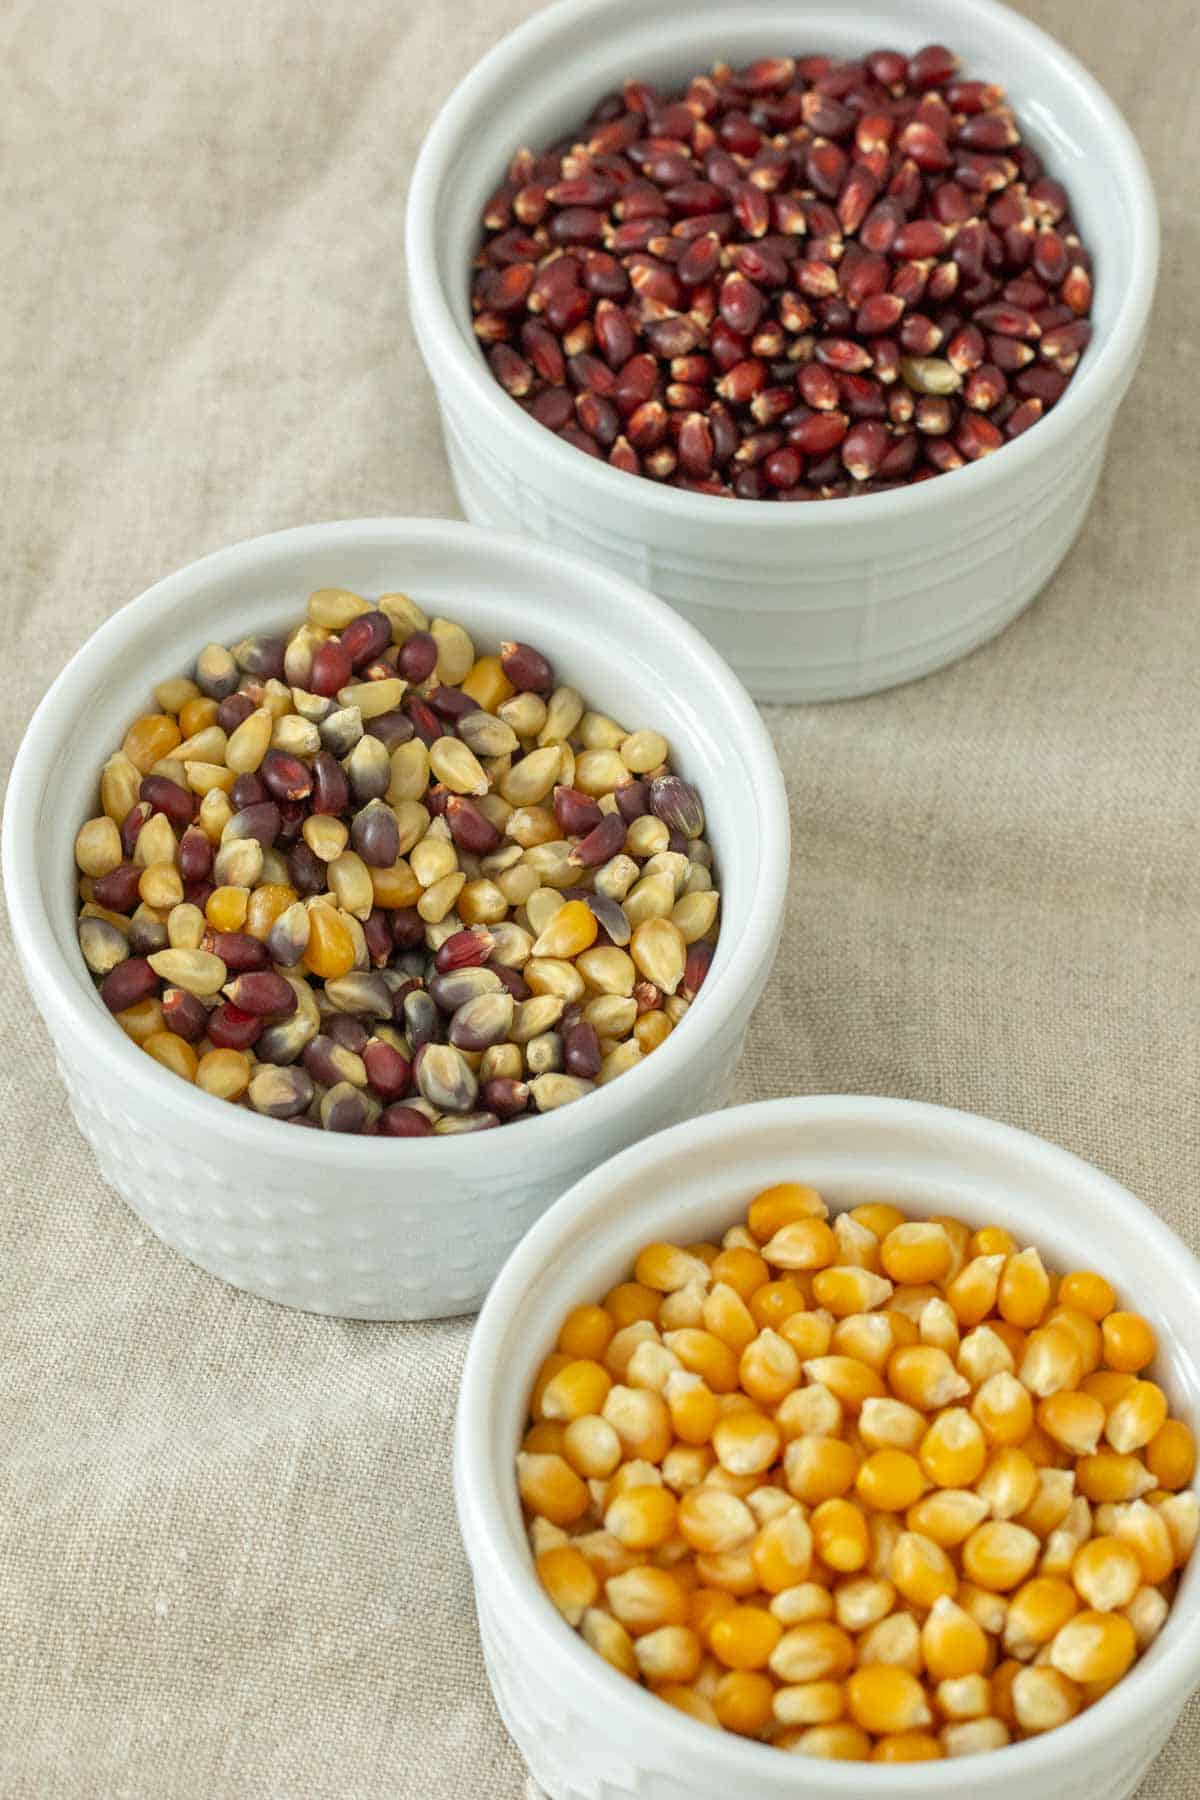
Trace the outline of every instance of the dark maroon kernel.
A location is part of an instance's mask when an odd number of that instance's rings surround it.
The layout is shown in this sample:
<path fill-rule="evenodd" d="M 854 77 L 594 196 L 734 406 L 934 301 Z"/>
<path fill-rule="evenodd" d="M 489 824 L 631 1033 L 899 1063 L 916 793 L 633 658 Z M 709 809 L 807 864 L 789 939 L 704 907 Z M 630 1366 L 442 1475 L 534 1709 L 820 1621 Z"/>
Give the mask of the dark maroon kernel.
<path fill-rule="evenodd" d="M 267 968 L 271 962 L 266 943 L 244 932 L 217 932 L 206 934 L 204 947 L 223 961 L 230 973 L 234 975 Z"/>
<path fill-rule="evenodd" d="M 391 623 L 385 615 L 375 609 L 353 619 L 340 635 L 340 645 L 348 656 L 354 670 L 359 670 L 383 654 L 391 646 Z"/>
<path fill-rule="evenodd" d="M 163 814 L 175 825 L 188 825 L 195 818 L 196 800 L 192 793 L 166 776 L 146 775 L 140 785 L 140 800 L 151 806 L 153 812 Z"/>
<path fill-rule="evenodd" d="M 393 1137 L 423 1137 L 432 1134 L 433 1126 L 424 1114 L 411 1107 L 398 1103 L 386 1108 L 378 1120 L 378 1134 Z"/>
<path fill-rule="evenodd" d="M 288 860 L 291 883 L 302 897 L 324 892 L 326 888 L 325 866 L 305 842 L 301 841 L 294 844 L 288 854 Z"/>
<path fill-rule="evenodd" d="M 357 813 L 352 821 L 350 835 L 352 847 L 365 863 L 372 867 L 391 868 L 399 856 L 400 835 L 395 813 L 381 801 L 375 800 Z"/>
<path fill-rule="evenodd" d="M 586 868 L 596 867 L 608 861 L 622 849 L 626 835 L 626 824 L 619 812 L 603 815 L 600 821 L 568 854 L 568 862 Z"/>
<path fill-rule="evenodd" d="M 208 1016 L 208 1034 L 210 1042 L 217 1048 L 246 1049 L 252 1046 L 262 1034 L 265 1021 L 261 1016 L 244 1011 L 231 1003 L 221 1003 Z"/>
<path fill-rule="evenodd" d="M 259 778 L 267 793 L 279 801 L 296 801 L 305 799 L 312 791 L 312 775 L 307 765 L 297 757 L 275 749 L 269 749 L 260 765 Z"/>
<path fill-rule="evenodd" d="M 550 662 L 538 651 L 525 643 L 505 642 L 500 646 L 500 659 L 503 673 L 518 692 L 548 693 L 554 686 L 554 677 Z"/>
<path fill-rule="evenodd" d="M 256 709 L 253 701 L 246 693 L 236 692 L 220 701 L 215 723 L 230 736 L 251 714 Z"/>
<path fill-rule="evenodd" d="M 364 722 L 364 734 L 378 739 L 389 752 L 412 739 L 415 731 L 411 720 L 401 709 L 394 709 Z"/>
<path fill-rule="evenodd" d="M 523 1081 L 498 1076 L 484 1084 L 480 1094 L 480 1100 L 485 1109 L 502 1119 L 517 1117 L 528 1109 L 530 1094 L 528 1084 Z"/>
<path fill-rule="evenodd" d="M 477 702 L 457 688 L 440 685 L 432 690 L 428 696 L 428 705 L 442 719 L 454 721 L 478 710 Z"/>
<path fill-rule="evenodd" d="M 495 946 L 495 940 L 485 926 L 475 926 L 454 933 L 442 943 L 435 954 L 434 961 L 436 970 L 441 973 L 464 967 L 481 966 L 487 962 Z"/>
<path fill-rule="evenodd" d="M 269 797 L 268 792 L 257 773 L 245 773 L 236 777 L 228 792 L 229 802 L 235 812 L 266 801 Z"/>
<path fill-rule="evenodd" d="M 330 639 L 317 645 L 313 653 L 312 670 L 309 680 L 309 688 L 312 693 L 325 697 L 335 697 L 338 690 L 350 683 L 353 672 L 353 667 L 349 654 L 338 640 Z"/>
<path fill-rule="evenodd" d="M 346 808 L 349 802 L 349 783 L 341 765 L 331 753 L 323 750 L 317 753 L 312 762 L 312 786 L 310 809 L 313 814 L 340 815 Z"/>
<path fill-rule="evenodd" d="M 368 1113 L 367 1103 L 361 1093 L 344 1083 L 339 1083 L 323 1097 L 320 1107 L 320 1121 L 324 1130 L 346 1134 L 356 1134 L 362 1131 L 367 1123 Z"/>
<path fill-rule="evenodd" d="M 113 1013 L 120 1012 L 159 992 L 160 981 L 145 957 L 133 956 L 118 964 L 104 978 L 99 987 L 100 998 Z"/>
<path fill-rule="evenodd" d="M 232 651 L 239 668 L 245 673 L 256 677 L 261 681 L 283 679 L 286 644 L 284 638 L 263 634 L 258 634 L 249 637 L 234 645 Z"/>
<path fill-rule="evenodd" d="M 704 813 L 698 790 L 680 776 L 664 775 L 655 778 L 650 785 L 651 811 L 672 830 L 679 830 L 688 838 L 699 837 L 704 830 Z"/>
<path fill-rule="evenodd" d="M 280 1018 L 289 1016 L 296 1010 L 298 1003 L 296 991 L 284 977 L 267 968 L 237 976 L 226 989 L 230 1002 L 241 1011 L 264 1017 Z"/>
<path fill-rule="evenodd" d="M 476 856 L 486 855 L 497 848 L 501 841 L 501 834 L 468 796 L 449 795 L 444 812 L 456 847 Z"/>
<path fill-rule="evenodd" d="M 616 790 L 616 802 L 619 814 L 627 825 L 639 817 L 645 816 L 651 810 L 649 785 L 646 781 L 637 779 Z"/>
<path fill-rule="evenodd" d="M 279 832 L 281 820 L 279 808 L 275 801 L 265 800 L 243 808 L 234 814 L 225 828 L 222 841 L 227 842 L 246 839 L 253 839 L 259 842 L 264 849 L 269 849 L 275 842 Z"/>
<path fill-rule="evenodd" d="M 543 390 L 535 396 L 528 409 L 533 417 L 552 431 L 558 432 L 572 420 L 574 409 L 570 396 L 565 387 L 551 387 Z"/>
<path fill-rule="evenodd" d="M 713 946 L 703 939 L 689 946 L 685 964 L 685 971 L 683 979 L 678 990 L 682 997 L 689 1000 L 693 999 L 702 986 L 712 962 L 714 951 Z"/>
<path fill-rule="evenodd" d="M 530 997 L 531 991 L 519 970 L 496 963 L 488 963 L 488 967 L 492 968 L 502 985 L 515 1001 L 519 1002 Z"/>
<path fill-rule="evenodd" d="M 554 788 L 553 808 L 556 821 L 565 836 L 576 836 L 590 832 L 601 823 L 604 816 L 597 802 L 591 797 L 577 790 L 564 786 Z"/>
<path fill-rule="evenodd" d="M 163 993 L 161 1002 L 165 1028 L 189 1042 L 196 1042 L 206 1035 L 209 1018 L 209 1011 L 198 997 L 176 987 L 168 987 Z"/>
<path fill-rule="evenodd" d="M 394 946 L 390 916 L 382 909 L 376 906 L 362 923 L 364 937 L 372 963 L 377 968 L 384 968 L 390 960 Z"/>
<path fill-rule="evenodd" d="M 400 1019 L 414 1055 L 421 1046 L 427 1043 L 437 1041 L 441 1034 L 441 1022 L 436 1005 L 429 993 L 420 988 L 405 994 L 401 1005 Z"/>
<path fill-rule="evenodd" d="M 602 1059 L 598 1036 L 593 1026 L 581 1019 L 563 1030 L 564 1069 L 569 1074 L 586 1079 L 592 1079 L 599 1073 Z"/>
<path fill-rule="evenodd" d="M 406 694 L 403 703 L 404 709 L 408 715 L 417 736 L 429 747 L 441 736 L 445 734 L 443 723 L 432 710 L 418 695 Z"/>
<path fill-rule="evenodd" d="M 325 1015 L 322 1022 L 324 1034 L 347 1050 L 360 1055 L 371 1035 L 361 1020 L 349 1014 L 331 1013 Z"/>
<path fill-rule="evenodd" d="M 347 1047 L 339 1045 L 336 1040 L 326 1033 L 318 1033 L 304 1048 L 301 1057 L 305 1070 L 317 1082 L 326 1088 L 348 1079 L 346 1062 L 339 1060 L 339 1050 L 343 1059 L 350 1053 Z"/>
<path fill-rule="evenodd" d="M 393 1023 L 403 1025 L 403 1003 L 409 993 L 419 990 L 424 986 L 423 979 L 417 975 L 413 975 L 393 988 Z"/>
<path fill-rule="evenodd" d="M 410 949 L 424 943 L 425 923 L 415 907 L 392 908 L 391 917 L 393 940 L 398 950 Z"/>
<path fill-rule="evenodd" d="M 418 684 L 428 679 L 433 673 L 437 663 L 439 651 L 435 638 L 428 631 L 418 631 L 411 634 L 400 647 L 398 659 L 398 673 L 411 683 Z"/>
<path fill-rule="evenodd" d="M 276 840 L 276 846 L 287 850 L 295 844 L 300 835 L 304 820 L 308 815 L 308 806 L 306 801 L 279 801 L 280 825 Z"/>
<path fill-rule="evenodd" d="M 139 898 L 139 881 L 144 869 L 131 862 L 123 862 L 118 868 L 103 876 L 94 878 L 93 892 L 96 903 L 110 910 L 121 912 L 131 911 L 137 906 Z M 200 833 L 207 847 L 208 841 L 204 834 Z M 211 846 L 209 846 L 209 866 L 211 866 Z M 180 859 L 182 867 L 182 850 Z"/>
<path fill-rule="evenodd" d="M 366 1068 L 370 1087 L 379 1098 L 388 1101 L 398 1100 L 409 1091 L 411 1080 L 411 1064 L 397 1049 L 379 1039 L 371 1039 L 360 1052 Z"/>
<path fill-rule="evenodd" d="M 148 801 L 139 801 L 128 813 L 120 828 L 120 836 L 124 855 L 128 858 L 133 856 L 139 834 L 144 825 L 152 815 L 152 808 Z"/>
<path fill-rule="evenodd" d="M 148 908 L 140 907 L 131 920 L 128 938 L 130 947 L 135 957 L 148 956 L 168 947 L 168 937 L 166 925 Z"/>
<path fill-rule="evenodd" d="M 191 826 L 183 833 L 179 848 L 179 863 L 181 875 L 185 883 L 201 881 L 207 878 L 211 870 L 213 859 L 213 847 L 205 832 L 199 826 Z M 102 900 L 101 904 L 111 904 Z"/>

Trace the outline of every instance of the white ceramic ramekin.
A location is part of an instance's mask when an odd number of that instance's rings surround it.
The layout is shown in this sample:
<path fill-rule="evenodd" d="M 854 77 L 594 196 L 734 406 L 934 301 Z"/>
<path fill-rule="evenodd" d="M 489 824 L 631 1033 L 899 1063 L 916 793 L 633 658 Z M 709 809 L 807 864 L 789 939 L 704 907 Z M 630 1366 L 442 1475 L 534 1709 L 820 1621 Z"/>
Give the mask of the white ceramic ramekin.
<path fill-rule="evenodd" d="M 852 8 L 827 0 L 693 0 L 679 7 L 647 7 L 643 0 L 559 0 L 501 41 L 455 89 L 424 140 L 409 192 L 406 241 L 410 309 L 418 342 L 436 389 L 453 476 L 465 515 L 592 555 L 664 597 L 709 636 L 760 701 L 820 700 L 867 693 L 938 669 L 994 636 L 1041 589 L 1075 540 L 1094 490 L 1112 423 L 1141 353 L 1158 262 L 1156 205 L 1143 159 L 1120 113 L 1083 67 L 1030 21 L 990 0 L 866 0 Z M 1000 452 L 949 476 L 893 493 L 804 507 L 696 496 L 620 473 L 576 451 L 528 417 L 494 382 L 472 336 L 468 289 L 482 208 L 517 148 L 550 144 L 579 121 L 599 97 L 632 74 L 669 83 L 721 59 L 735 63 L 774 52 L 858 54 L 884 43 L 907 51 L 934 39 L 951 44 L 975 73 L 1005 84 L 1036 148 L 1069 188 L 1082 232 L 1096 259 L 1095 338 L 1063 399 L 1039 425 Z"/>
<path fill-rule="evenodd" d="M 302 527 L 224 549 L 161 581 L 107 622 L 73 658 L 36 711 L 14 765 L 2 831 L 4 879 L 14 939 L 30 989 L 50 1031 L 73 1112 L 107 1179 L 163 1240 L 235 1286 L 307 1310 L 344 1316 L 409 1319 L 473 1311 L 512 1246 L 549 1203 L 600 1160 L 662 1126 L 724 1102 L 750 1013 L 768 976 L 780 934 L 789 864 L 789 818 L 779 764 L 753 704 L 707 643 L 666 606 L 609 572 L 514 537 L 435 520 L 369 520 Z M 334 584 L 372 595 L 400 589 L 467 626 L 484 649 L 511 635 L 536 643 L 593 704 L 624 722 L 655 724 L 668 736 L 678 767 L 702 789 L 723 901 L 723 923 L 710 974 L 689 1015 L 647 1062 L 573 1106 L 490 1133 L 411 1141 L 301 1132 L 207 1096 L 159 1066 L 126 1038 L 102 1007 L 76 945 L 73 840 L 79 822 L 94 810 L 97 772 L 158 679 L 187 669 L 203 644 L 281 625 L 301 615 L 309 591 Z"/>
<path fill-rule="evenodd" d="M 1165 1627 L 1145 1657 L 1104 1701 L 1064 1728 L 971 1761 L 884 1767 L 811 1761 L 717 1731 L 683 1716 L 613 1670 L 564 1623 L 536 1583 L 523 1529 L 513 1467 L 533 1378 L 570 1305 L 603 1296 L 647 1241 L 708 1241 L 741 1216 L 754 1192 L 791 1177 L 814 1184 L 838 1208 L 886 1196 L 916 1217 L 946 1211 L 975 1224 L 1002 1223 L 1059 1267 L 1095 1267 L 1156 1325 L 1162 1348 L 1160 1372 L 1175 1413 L 1200 1424 L 1200 1381 L 1196 1325 L 1200 1312 L 1200 1265 L 1163 1223 L 1127 1191 L 1079 1159 L 1032 1136 L 968 1114 L 911 1102 L 859 1097 L 808 1097 L 737 1108 L 664 1132 L 588 1175 L 525 1238 L 498 1278 L 474 1330 L 461 1387 L 455 1450 L 455 1499 L 471 1565 L 487 1668 L 501 1715 L 548 1800 L 879 1800 L 1009 1800 L 1126 1800 L 1166 1738 L 1200 1673 L 1200 1560 L 1186 1572 Z"/>

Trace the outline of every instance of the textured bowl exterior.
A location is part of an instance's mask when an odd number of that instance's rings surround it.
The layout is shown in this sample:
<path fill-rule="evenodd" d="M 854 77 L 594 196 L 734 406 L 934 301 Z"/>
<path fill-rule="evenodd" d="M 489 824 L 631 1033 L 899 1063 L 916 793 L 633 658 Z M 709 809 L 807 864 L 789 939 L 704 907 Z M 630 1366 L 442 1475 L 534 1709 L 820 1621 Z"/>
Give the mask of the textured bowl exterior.
<path fill-rule="evenodd" d="M 893 1100 L 816 1096 L 737 1108 L 661 1134 L 589 1175 L 538 1223 L 503 1270 L 476 1324 L 461 1387 L 455 1449 L 456 1500 L 473 1576 L 485 1660 L 500 1714 L 548 1800 L 724 1800 L 745 1794 L 768 1800 L 958 1800 L 965 1789 L 984 1800 L 1127 1800 L 1163 1744 L 1200 1674 L 1200 1558 L 1185 1573 L 1165 1628 L 1144 1658 L 1103 1702 L 1060 1731 L 970 1761 L 887 1767 L 829 1763 L 793 1757 L 688 1720 L 608 1668 L 558 1616 L 533 1576 L 512 1469 L 530 1385 L 567 1309 L 620 1280 L 641 1244 L 656 1238 L 687 1242 L 716 1237 L 762 1186 L 785 1177 L 809 1180 L 839 1206 L 887 1195 L 916 1217 L 950 1210 L 976 1225 L 1000 1220 L 1063 1266 L 1088 1266 L 1106 1272 L 1157 1327 L 1172 1410 L 1200 1424 L 1200 1377 L 1194 1321 L 1200 1311 L 1200 1264 L 1170 1231 L 1126 1190 L 1077 1158 L 1016 1130 L 946 1109 Z"/>
<path fill-rule="evenodd" d="M 409 196 L 407 254 L 413 327 L 437 394 L 453 477 L 466 516 L 590 555 L 664 597 L 710 639 L 761 701 L 823 700 L 868 693 L 940 668 L 998 633 L 1044 585 L 1074 542 L 1093 496 L 1114 416 L 1140 358 L 1157 265 L 1157 216 L 1145 164 L 1119 113 L 1079 64 L 1035 27 L 993 0 L 927 0 L 916 15 L 906 0 L 867 0 L 850 13 L 823 0 L 699 0 L 675 10 L 647 9 L 641 0 L 559 0 L 502 41 L 452 94 L 422 147 Z M 550 141 L 575 123 L 599 95 L 634 71 L 653 79 L 684 75 L 719 58 L 735 61 L 779 49 L 857 53 L 884 41 L 908 49 L 938 38 L 960 49 L 972 68 L 1005 83 L 1034 143 L 1069 186 L 1085 240 L 1096 254 L 1096 336 L 1062 402 L 1032 432 L 976 465 L 904 491 L 835 503 L 781 506 L 692 495 L 624 475 L 573 450 L 525 415 L 491 378 L 471 333 L 467 278 L 482 206 L 515 148 Z"/>
<path fill-rule="evenodd" d="M 250 1293 L 315 1312 L 347 1317 L 413 1319 L 474 1311 L 507 1254 L 554 1198 L 616 1149 L 726 1100 L 748 1018 L 770 971 L 781 928 L 789 862 L 787 805 L 777 761 L 752 703 L 706 643 L 661 603 L 603 572 L 522 540 L 453 523 L 421 520 L 356 522 L 301 528 L 222 551 L 163 581 L 108 622 L 78 653 L 37 710 L 15 764 L 4 820 L 4 883 L 23 972 L 50 1031 L 72 1111 L 107 1180 L 159 1237 L 204 1268 Z M 103 1010 L 76 946 L 72 842 L 78 823 L 94 809 L 96 771 L 146 699 L 150 682 L 187 665 L 204 642 L 277 626 L 297 614 L 313 586 L 346 585 L 370 594 L 405 588 L 430 609 L 460 618 L 486 648 L 513 633 L 535 640 L 599 708 L 663 727 L 679 765 L 703 791 L 723 895 L 724 927 L 709 977 L 689 1016 L 645 1064 L 572 1107 L 496 1132 L 423 1140 L 362 1139 L 293 1129 L 201 1094 L 136 1049 Z M 635 650 L 612 627 L 612 618 L 638 621 Z"/>
<path fill-rule="evenodd" d="M 961 514 L 950 504 L 938 535 L 862 531 L 852 557 L 839 544 L 811 553 L 806 541 L 800 566 L 794 544 L 778 565 L 735 530 L 678 528 L 670 517 L 657 517 L 643 536 L 629 535 L 638 508 L 614 507 L 611 514 L 579 505 L 582 495 L 538 486 L 527 463 L 491 448 L 460 411 L 457 397 L 447 393 L 440 400 L 447 453 L 463 512 L 475 523 L 504 527 L 514 522 L 529 535 L 595 558 L 663 597 L 708 637 L 760 702 L 829 701 L 871 693 L 933 672 L 990 640 L 1024 609 L 1047 582 L 1079 534 L 1096 487 L 1107 441 L 1108 418 L 1090 420 L 1090 439 L 1067 449 L 1056 469 L 1036 469 L 1006 497 L 1007 504 Z"/>
<path fill-rule="evenodd" d="M 208 1121 L 194 1132 L 152 1110 L 133 1107 L 124 1071 L 90 1065 L 59 1038 L 55 1056 L 75 1121 L 95 1153 L 101 1174 L 161 1240 L 195 1263 L 238 1288 L 304 1310 L 341 1317 L 417 1319 L 475 1312 L 510 1251 L 545 1209 L 606 1152 L 584 1128 L 562 1153 L 541 1163 L 494 1146 L 468 1168 L 440 1166 L 431 1156 L 417 1181 L 402 1180 L 396 1164 L 361 1169 L 348 1181 L 313 1180 L 304 1151 L 311 1134 L 292 1131 L 257 1154 L 225 1141 Z M 645 1130 L 721 1107 L 727 1101 L 741 1033 L 706 1039 L 675 1102 L 645 1121 Z"/>
<path fill-rule="evenodd" d="M 816 1759 L 785 1758 L 780 1751 L 767 1752 L 785 1763 L 781 1785 L 766 1786 L 756 1768 L 753 1785 L 732 1787 L 713 1770 L 704 1744 L 692 1746 L 690 1756 L 681 1758 L 677 1744 L 657 1741 L 652 1730 L 623 1734 L 620 1720 L 612 1717 L 598 1731 L 596 1711 L 582 1702 L 562 1669 L 549 1666 L 533 1674 L 522 1645 L 476 1583 L 477 1614 L 486 1667 L 499 1713 L 546 1800 L 730 1800 L 730 1796 L 777 1796 L 798 1800 L 870 1800 L 878 1788 L 880 1800 L 896 1791 L 859 1765 L 860 1785 L 853 1789 L 825 1777 L 824 1765 Z M 1068 1763 L 1043 1785 L 1021 1784 L 1021 1800 L 1128 1800 L 1165 1743 L 1186 1696 L 1181 1696 L 1176 1713 L 1149 1715 L 1104 1758 L 1100 1772 L 1088 1761 L 1075 1770 Z M 955 1797 L 969 1790 L 973 1800 L 1009 1800 L 1017 1790 L 1007 1770 L 999 1783 L 978 1780 L 979 1763 L 972 1760 L 968 1785 L 956 1769 Z"/>

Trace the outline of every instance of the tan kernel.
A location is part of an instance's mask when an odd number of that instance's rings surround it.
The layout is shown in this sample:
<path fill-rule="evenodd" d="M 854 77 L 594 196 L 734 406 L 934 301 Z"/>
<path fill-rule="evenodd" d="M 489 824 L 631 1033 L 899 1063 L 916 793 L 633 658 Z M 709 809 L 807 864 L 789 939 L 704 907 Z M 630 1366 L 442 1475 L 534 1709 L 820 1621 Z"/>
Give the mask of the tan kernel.
<path fill-rule="evenodd" d="M 195 1051 L 190 1043 L 170 1030 L 162 1030 L 146 1036 L 141 1046 L 145 1052 L 173 1073 L 190 1082 L 195 1079 L 198 1061 Z"/>
<path fill-rule="evenodd" d="M 126 755 L 119 751 L 108 758 L 101 773 L 100 794 L 103 812 L 119 826 L 138 802 L 141 778 L 141 773 Z"/>
<path fill-rule="evenodd" d="M 204 1091 L 224 1100 L 231 1101 L 239 1099 L 245 1094 L 249 1086 L 252 1070 L 249 1058 L 244 1052 L 230 1049 L 213 1049 L 199 1059 L 195 1073 L 195 1084 Z"/>
<path fill-rule="evenodd" d="M 556 744 L 549 744 L 532 752 L 515 762 L 507 774 L 501 776 L 497 784 L 501 795 L 510 805 L 518 808 L 535 806 L 547 797 L 558 780 L 561 772 L 561 754 Z"/>
<path fill-rule="evenodd" d="M 397 592 L 382 595 L 377 602 L 379 611 L 387 617 L 392 627 L 393 643 L 402 644 L 412 633 L 429 629 L 429 620 L 423 610 L 405 593 Z"/>
<path fill-rule="evenodd" d="M 83 874 L 93 877 L 101 877 L 118 868 L 122 860 L 122 845 L 117 825 L 111 817 L 103 816 L 89 820 L 80 828 L 75 841 L 75 858 L 77 866 Z"/>
<path fill-rule="evenodd" d="M 668 850 L 670 834 L 666 824 L 654 815 L 647 813 L 631 821 L 627 830 L 624 848 L 627 855 L 636 858 L 648 858 Z"/>
<path fill-rule="evenodd" d="M 253 772 L 259 767 L 270 746 L 274 725 L 273 713 L 261 706 L 243 721 L 229 737 L 225 757 L 226 766 L 236 774 Z"/>
<path fill-rule="evenodd" d="M 143 869 L 157 863 L 174 863 L 177 852 L 176 839 L 169 820 L 162 813 L 156 813 L 146 820 L 138 834 L 132 860 Z"/>
<path fill-rule="evenodd" d="M 356 617 L 368 611 L 368 603 L 359 596 L 348 590 L 328 588 L 315 591 L 308 597 L 307 616 L 311 623 L 331 631 L 340 631 Z"/>
<path fill-rule="evenodd" d="M 436 740 L 429 752 L 430 768 L 435 777 L 454 793 L 466 795 L 484 795 L 490 788 L 488 778 L 477 758 L 465 743 L 455 738 L 443 737 Z"/>
<path fill-rule="evenodd" d="M 470 672 L 476 660 L 475 647 L 469 634 L 461 625 L 448 619 L 436 617 L 430 621 L 429 630 L 437 645 L 438 651 L 436 674 L 439 683 L 447 686 L 460 684 Z"/>
<path fill-rule="evenodd" d="M 636 775 L 645 775 L 665 764 L 669 754 L 668 741 L 659 733 L 648 728 L 635 732 L 624 738 L 617 747 L 627 768 Z"/>
<path fill-rule="evenodd" d="M 432 924 L 443 919 L 453 906 L 465 883 L 466 877 L 460 870 L 444 876 L 428 885 L 416 905 L 421 917 Z"/>

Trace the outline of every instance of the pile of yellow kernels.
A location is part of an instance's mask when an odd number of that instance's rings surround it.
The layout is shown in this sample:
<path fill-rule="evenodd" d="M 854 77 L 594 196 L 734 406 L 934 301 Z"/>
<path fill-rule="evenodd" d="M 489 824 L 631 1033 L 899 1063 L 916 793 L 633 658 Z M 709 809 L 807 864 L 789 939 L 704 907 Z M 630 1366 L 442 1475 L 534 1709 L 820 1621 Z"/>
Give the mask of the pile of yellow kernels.
<path fill-rule="evenodd" d="M 1154 1329 L 1091 1270 L 1053 1275 L 1002 1227 L 971 1228 L 950 1216 L 910 1222 L 893 1204 L 864 1203 L 834 1217 L 814 1189 L 788 1181 L 761 1192 L 720 1244 L 648 1244 L 626 1283 L 569 1313 L 536 1381 L 517 1471 L 538 1577 L 557 1609 L 610 1664 L 695 1719 L 805 1755 L 890 1762 L 935 1759 L 993 1749 L 1066 1723 L 1118 1683 L 1161 1628 L 1200 1522 L 1193 1436 L 1146 1373 L 1157 1353 Z"/>

